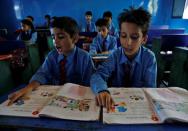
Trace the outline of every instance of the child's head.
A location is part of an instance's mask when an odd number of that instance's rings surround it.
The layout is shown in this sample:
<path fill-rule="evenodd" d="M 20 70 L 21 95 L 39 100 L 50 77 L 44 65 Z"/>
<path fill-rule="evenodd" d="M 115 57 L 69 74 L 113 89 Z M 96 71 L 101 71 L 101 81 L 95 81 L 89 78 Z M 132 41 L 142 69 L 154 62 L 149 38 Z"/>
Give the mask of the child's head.
<path fill-rule="evenodd" d="M 51 18 L 51 16 L 47 14 L 48 15 L 44 15 L 46 16 L 44 17 L 46 21 L 48 21 L 49 22 Z"/>
<path fill-rule="evenodd" d="M 124 49 L 125 53 L 129 58 L 133 58 L 137 53 L 139 49 L 140 46 L 147 41 L 147 33 L 150 21 L 151 16 L 148 11 L 147 11 L 142 8 L 135 9 L 131 7 L 130 9 L 125 10 L 119 15 L 118 19 L 120 31 L 120 40 L 121 44 Z"/>
<path fill-rule="evenodd" d="M 104 19 L 101 18 L 97 20 L 95 24 L 97 28 L 98 32 L 98 34 L 99 32 L 104 39 L 108 34 L 109 30 L 109 25 L 107 20 L 105 19 Z"/>
<path fill-rule="evenodd" d="M 111 23 L 112 19 L 112 15 L 111 11 L 107 11 L 103 13 L 103 18 L 107 20 L 109 24 Z"/>
<path fill-rule="evenodd" d="M 31 16 L 27 16 L 26 19 L 30 20 L 32 23 L 34 20 L 35 19 Z"/>
<path fill-rule="evenodd" d="M 34 29 L 34 27 L 31 21 L 27 19 L 23 19 L 21 22 L 21 27 L 23 31 L 35 30 Z"/>
<path fill-rule="evenodd" d="M 85 14 L 85 18 L 87 22 L 90 22 L 92 18 L 92 12 L 90 11 L 86 11 Z"/>
<path fill-rule="evenodd" d="M 66 16 L 64 17 L 56 17 L 52 23 L 52 25 L 51 32 L 54 43 L 55 46 L 59 54 L 63 54 L 62 53 L 66 55 L 67 54 L 74 48 L 75 44 L 78 40 L 79 29 L 78 26 L 77 22 L 72 18 L 70 17 L 66 17 Z"/>

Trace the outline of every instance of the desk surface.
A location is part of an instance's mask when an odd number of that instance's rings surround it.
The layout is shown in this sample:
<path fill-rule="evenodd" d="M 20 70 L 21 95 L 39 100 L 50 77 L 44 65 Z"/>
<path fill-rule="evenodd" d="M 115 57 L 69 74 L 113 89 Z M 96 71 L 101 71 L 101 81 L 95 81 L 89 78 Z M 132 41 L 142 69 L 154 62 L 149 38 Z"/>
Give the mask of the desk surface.
<path fill-rule="evenodd" d="M 135 124 L 129 125 L 131 124 L 125 125 L 116 124 L 112 125 L 104 124 L 102 122 L 98 121 L 79 121 L 69 120 L 50 118 L 31 118 L 3 116 L 0 116 L 0 129 L 1 131 L 1 127 L 15 128 L 28 128 L 47 129 L 51 129 L 78 130 L 103 130 L 107 131 L 106 130 L 110 131 L 119 130 L 140 131 L 144 131 L 148 130 L 153 131 L 188 131 L 188 124 L 186 123 L 177 123 L 153 124 Z M 7 99 L 7 94 L 0 97 L 0 103 Z"/>
<path fill-rule="evenodd" d="M 17 117 L 13 117 L 1 116 L 0 119 L 0 127 L 9 127 L 9 128 L 13 127 L 28 128 L 47 129 L 56 129 L 75 130 L 114 130 L 124 130 L 139 131 L 137 130 L 142 131 L 148 130 L 155 131 L 161 130 L 162 131 L 186 131 L 188 130 L 188 124 L 177 123 L 171 124 L 148 124 L 124 125 L 112 125 L 102 124 L 102 122 L 90 122 L 65 120 L 60 119 L 44 118 L 29 118 Z"/>

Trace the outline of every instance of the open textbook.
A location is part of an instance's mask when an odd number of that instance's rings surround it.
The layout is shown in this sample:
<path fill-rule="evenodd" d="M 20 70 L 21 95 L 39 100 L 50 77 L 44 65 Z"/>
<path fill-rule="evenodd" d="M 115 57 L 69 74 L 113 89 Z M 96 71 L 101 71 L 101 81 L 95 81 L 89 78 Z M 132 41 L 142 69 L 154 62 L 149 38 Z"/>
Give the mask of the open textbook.
<path fill-rule="evenodd" d="M 103 122 L 109 124 L 132 124 L 155 123 L 162 123 L 169 120 L 173 120 L 177 121 L 188 122 L 188 91 L 184 89 L 176 87 L 164 88 L 108 88 L 115 102 L 115 104 L 112 108 L 108 114 L 106 108 L 103 109 L 103 113 L 100 113 L 100 108 L 95 105 L 95 97 L 90 88 L 88 87 L 81 86 L 74 84 L 68 83 L 62 86 L 41 86 L 35 90 L 18 100 L 11 106 L 6 106 L 8 101 L 3 102 L 0 106 L 0 115 L 10 116 L 33 117 L 43 117 L 41 116 L 50 117 L 64 119 L 76 120 L 91 121 L 99 120 L 99 113 L 103 119 Z"/>
<path fill-rule="evenodd" d="M 40 117 L 42 116 L 58 118 L 74 120 L 88 120 L 86 121 L 93 120 L 98 120 L 99 118 L 99 107 L 95 106 L 95 99 L 94 95 L 91 91 L 90 88 L 70 83 L 68 83 L 62 86 L 55 86 L 43 85 L 39 87 L 35 90 L 16 101 L 13 105 L 9 106 L 6 106 L 8 102 L 8 100 L 4 102 L 0 105 L 0 115 L 16 116 L 29 117 Z"/>
<path fill-rule="evenodd" d="M 171 87 L 167 88 L 109 88 L 109 90 L 115 102 L 115 105 L 108 114 L 106 110 L 103 110 L 103 122 L 108 124 L 112 123 L 125 124 L 129 124 L 150 123 L 163 123 L 170 120 L 173 121 L 177 121 L 188 122 L 188 91 L 184 89 L 176 87 Z"/>

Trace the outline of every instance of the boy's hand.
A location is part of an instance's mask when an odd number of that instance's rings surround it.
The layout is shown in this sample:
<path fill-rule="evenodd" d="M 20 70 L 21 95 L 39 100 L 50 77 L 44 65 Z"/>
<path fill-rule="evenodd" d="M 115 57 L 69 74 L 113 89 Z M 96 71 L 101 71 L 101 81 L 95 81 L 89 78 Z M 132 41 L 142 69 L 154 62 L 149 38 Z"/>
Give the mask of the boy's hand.
<path fill-rule="evenodd" d="M 35 81 L 34 81 L 29 84 L 29 85 L 22 89 L 16 92 L 11 94 L 11 95 L 8 96 L 9 101 L 7 105 L 8 106 L 12 105 L 13 103 L 21 97 L 28 93 L 29 92 L 36 88 L 41 84 Z"/>
<path fill-rule="evenodd" d="M 110 94 L 106 91 L 99 93 L 96 97 L 96 103 L 98 106 L 102 106 L 107 108 L 107 112 L 109 112 L 111 108 L 114 104 L 114 102 Z"/>

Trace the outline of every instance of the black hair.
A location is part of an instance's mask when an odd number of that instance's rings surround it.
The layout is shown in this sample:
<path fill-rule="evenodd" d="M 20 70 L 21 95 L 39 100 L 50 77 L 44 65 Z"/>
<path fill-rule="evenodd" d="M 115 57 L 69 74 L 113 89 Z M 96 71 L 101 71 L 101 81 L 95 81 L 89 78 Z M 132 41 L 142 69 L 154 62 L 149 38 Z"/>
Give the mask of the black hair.
<path fill-rule="evenodd" d="M 107 20 L 102 18 L 99 18 L 95 23 L 96 26 L 98 27 L 107 26 L 105 27 L 109 28 L 109 25 Z"/>
<path fill-rule="evenodd" d="M 52 23 L 51 27 L 53 28 L 57 27 L 55 28 L 59 28 L 62 29 L 66 32 L 72 37 L 75 35 L 79 34 L 79 28 L 77 23 L 76 20 L 73 19 L 73 18 L 66 16 L 62 17 L 56 17 Z"/>
<path fill-rule="evenodd" d="M 33 24 L 30 20 L 26 19 L 21 20 L 21 23 L 24 24 L 25 24 L 31 27 L 31 30 L 34 30 L 34 28 Z"/>
<path fill-rule="evenodd" d="M 124 10 L 121 14 L 120 12 L 118 19 L 119 27 L 121 30 L 121 25 L 123 22 L 127 22 L 136 24 L 137 26 L 141 28 L 143 35 L 146 35 L 148 31 L 149 26 L 151 17 L 151 14 L 147 11 L 145 10 L 141 7 L 140 7 L 136 9 L 134 7 L 130 7 L 130 9 L 124 9 Z"/>
<path fill-rule="evenodd" d="M 103 14 L 103 18 L 108 17 L 110 17 L 112 20 L 112 12 L 110 11 L 105 11 Z"/>
<path fill-rule="evenodd" d="M 86 15 L 92 16 L 92 12 L 90 11 L 86 11 L 85 14 Z"/>
<path fill-rule="evenodd" d="M 46 16 L 45 14 L 45 18 L 49 19 L 50 21 L 51 17 L 51 16 L 47 14 Z"/>
<path fill-rule="evenodd" d="M 25 17 L 28 18 L 30 18 L 33 22 L 34 20 L 34 18 L 33 17 L 29 15 L 30 16 Z"/>

